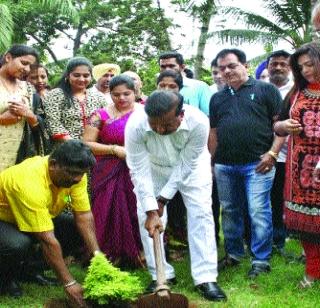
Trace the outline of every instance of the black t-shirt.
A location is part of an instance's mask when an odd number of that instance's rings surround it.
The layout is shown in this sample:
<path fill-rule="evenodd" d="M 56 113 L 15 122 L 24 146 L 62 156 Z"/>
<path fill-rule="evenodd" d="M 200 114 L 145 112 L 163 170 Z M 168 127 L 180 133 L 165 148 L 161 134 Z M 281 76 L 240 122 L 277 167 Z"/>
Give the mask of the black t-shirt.
<path fill-rule="evenodd" d="M 243 164 L 258 161 L 261 155 L 270 149 L 273 141 L 273 132 L 272 128 L 273 122 L 273 118 L 279 114 L 282 106 L 282 98 L 280 92 L 273 84 L 259 81 L 251 78 L 237 90 L 227 86 L 221 91 L 213 95 L 210 102 L 210 122 L 211 128 L 216 128 L 217 132 L 217 140 L 218 144 L 215 156 L 215 162 L 223 164 Z"/>

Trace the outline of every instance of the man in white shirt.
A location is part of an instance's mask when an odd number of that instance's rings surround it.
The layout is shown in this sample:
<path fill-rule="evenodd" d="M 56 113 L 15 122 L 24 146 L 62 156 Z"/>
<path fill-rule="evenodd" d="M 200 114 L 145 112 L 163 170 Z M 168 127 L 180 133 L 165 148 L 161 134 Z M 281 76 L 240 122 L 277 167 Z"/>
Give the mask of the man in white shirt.
<path fill-rule="evenodd" d="M 188 229 L 192 276 L 196 287 L 207 299 L 217 301 L 225 300 L 226 296 L 216 282 L 217 274 L 217 255 L 211 204 L 211 194 L 212 176 L 210 170 L 210 156 L 207 146 L 209 127 L 208 117 L 196 108 L 183 104 L 183 97 L 178 93 L 167 91 L 155 91 L 148 97 L 144 110 L 134 112 L 127 123 L 125 133 L 125 145 L 127 156 L 127 163 L 130 169 L 131 175 L 138 204 L 138 215 L 141 235 L 148 267 L 153 280 L 148 288 L 151 292 L 155 290 L 156 272 L 152 238 L 155 228 L 163 230 L 167 222 L 166 204 L 179 190 L 186 206 L 188 219 Z M 173 267 L 166 262 L 162 235 L 161 239 L 163 261 L 165 265 L 166 278 L 170 281 L 175 280 L 175 273 Z"/>
<path fill-rule="evenodd" d="M 100 93 L 102 93 L 106 99 L 109 105 L 113 103 L 110 93 L 109 86 L 110 81 L 113 77 L 119 75 L 121 71 L 120 72 L 120 68 L 117 64 L 109 63 L 103 63 L 93 67 L 92 73 L 95 80 L 96 80 L 96 84 L 93 87 L 93 89 Z"/>
<path fill-rule="evenodd" d="M 285 256 L 284 247 L 287 234 L 283 219 L 283 206 L 284 202 L 283 198 L 283 194 L 285 178 L 285 164 L 286 160 L 288 143 L 287 142 L 287 137 L 282 140 L 284 142 L 278 154 L 278 157 L 276 165 L 276 171 L 271 193 L 272 214 L 273 230 L 273 251 Z M 278 50 L 271 53 L 267 60 L 267 67 L 269 75 L 269 82 L 275 85 L 278 89 L 283 99 L 284 99 L 293 86 L 293 82 L 290 78 L 291 69 L 290 68 L 290 53 L 284 50 Z"/>

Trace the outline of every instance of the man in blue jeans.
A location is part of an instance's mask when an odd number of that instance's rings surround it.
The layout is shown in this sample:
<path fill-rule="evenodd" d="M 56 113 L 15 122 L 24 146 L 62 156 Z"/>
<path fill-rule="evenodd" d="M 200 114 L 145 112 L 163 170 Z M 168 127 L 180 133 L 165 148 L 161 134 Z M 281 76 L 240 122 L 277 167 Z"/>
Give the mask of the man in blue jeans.
<path fill-rule="evenodd" d="M 220 263 L 219 269 L 238 264 L 244 255 L 243 236 L 244 227 L 243 218 L 243 213 L 246 207 L 250 218 L 252 267 L 247 275 L 253 279 L 261 273 L 270 271 L 269 261 L 272 249 L 272 217 L 270 203 L 270 193 L 275 172 L 274 166 L 278 156 L 279 149 L 282 143 L 282 138 L 274 137 L 272 128 L 273 122 L 277 117 L 281 109 L 282 99 L 278 90 L 274 85 L 256 80 L 248 76 L 246 59 L 246 55 L 239 49 L 224 49 L 216 56 L 218 68 L 227 85 L 224 89 L 213 96 L 210 103 L 210 129 L 209 148 L 214 160 L 214 167 L 218 190 L 218 194 L 222 211 L 222 227 L 224 233 L 226 256 Z"/>

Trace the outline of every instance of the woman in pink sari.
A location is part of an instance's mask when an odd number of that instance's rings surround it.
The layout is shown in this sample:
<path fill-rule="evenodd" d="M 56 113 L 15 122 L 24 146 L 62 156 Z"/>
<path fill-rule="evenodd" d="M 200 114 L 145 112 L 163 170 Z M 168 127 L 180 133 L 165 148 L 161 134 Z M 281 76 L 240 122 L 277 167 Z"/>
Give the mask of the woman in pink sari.
<path fill-rule="evenodd" d="M 96 165 L 93 167 L 91 177 L 92 211 L 95 219 L 96 233 L 100 248 L 106 255 L 110 261 L 119 266 L 142 266 L 140 255 L 142 248 L 137 217 L 136 198 L 133 191 L 133 186 L 125 159 L 126 155 L 124 148 L 124 132 L 127 121 L 134 110 L 142 106 L 135 102 L 134 82 L 131 78 L 122 74 L 113 78 L 110 82 L 110 91 L 113 103 L 104 108 L 96 110 L 91 117 L 89 122 L 84 131 L 83 139 L 92 150 L 96 157 L 97 161 Z"/>

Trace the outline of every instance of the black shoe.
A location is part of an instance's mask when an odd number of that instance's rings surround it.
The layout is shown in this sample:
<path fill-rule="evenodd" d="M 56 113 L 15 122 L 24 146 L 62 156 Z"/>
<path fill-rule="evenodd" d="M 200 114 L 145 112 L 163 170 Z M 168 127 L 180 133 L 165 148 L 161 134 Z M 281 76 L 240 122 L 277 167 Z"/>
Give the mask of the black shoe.
<path fill-rule="evenodd" d="M 152 280 L 151 282 L 146 289 L 145 288 L 144 294 L 148 294 L 156 292 L 155 291 L 157 286 L 157 282 L 156 280 Z M 168 286 L 175 285 L 177 282 L 176 278 L 170 278 L 172 279 L 167 279 L 167 283 L 166 283 Z"/>
<path fill-rule="evenodd" d="M 196 288 L 202 295 L 204 297 L 209 300 L 214 301 L 223 301 L 227 300 L 227 297 L 223 290 L 220 288 L 216 282 L 206 282 L 208 283 L 203 283 L 199 285 L 196 286 Z"/>
<path fill-rule="evenodd" d="M 7 281 L 6 285 L 1 289 L 1 294 L 6 294 L 10 296 L 11 297 L 18 298 L 22 296 L 23 295 L 22 290 L 20 286 L 17 281 L 13 280 L 9 280 L 11 281 Z"/>
<path fill-rule="evenodd" d="M 269 273 L 271 270 L 270 265 L 266 264 L 253 264 L 252 267 L 248 273 L 248 277 L 252 279 L 256 278 L 258 276 L 262 273 Z"/>
<path fill-rule="evenodd" d="M 59 284 L 57 279 L 55 278 L 47 277 L 42 274 L 38 273 L 36 274 L 24 274 L 21 278 L 20 280 L 24 282 L 34 283 L 43 286 L 58 286 Z"/>
<path fill-rule="evenodd" d="M 233 258 L 227 255 L 224 258 L 218 261 L 218 271 L 224 270 L 225 268 L 230 267 L 238 266 L 240 263 L 240 261 Z"/>

